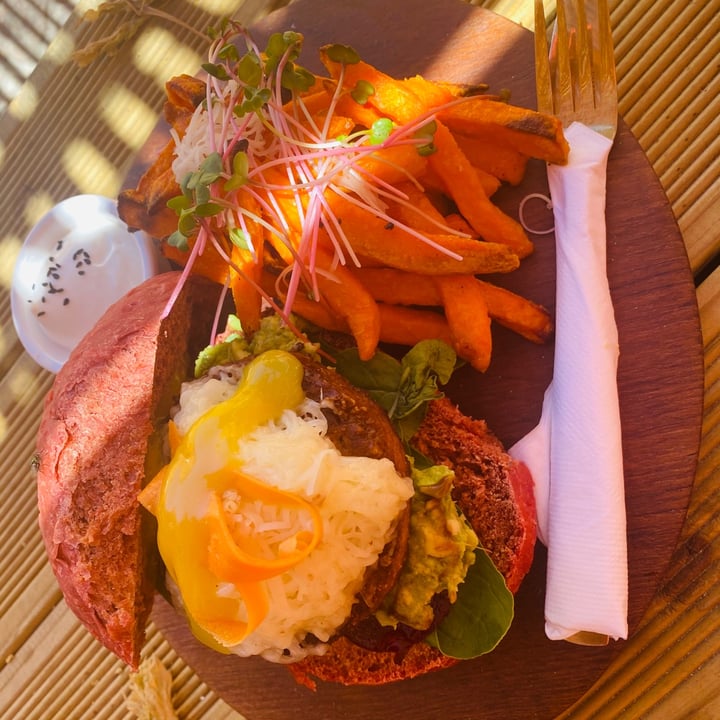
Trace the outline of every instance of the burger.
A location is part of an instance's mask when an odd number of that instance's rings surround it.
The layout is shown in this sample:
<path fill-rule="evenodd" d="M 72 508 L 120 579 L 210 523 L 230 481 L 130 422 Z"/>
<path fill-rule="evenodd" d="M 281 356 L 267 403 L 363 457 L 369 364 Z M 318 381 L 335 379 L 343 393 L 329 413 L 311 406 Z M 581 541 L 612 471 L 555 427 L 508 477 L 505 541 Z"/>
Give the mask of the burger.
<path fill-rule="evenodd" d="M 175 300 L 179 273 L 169 272 L 150 279 L 113 305 L 78 346 L 58 374 L 45 403 L 37 442 L 39 522 L 49 559 L 67 604 L 95 637 L 131 667 L 137 668 L 155 592 L 162 592 L 186 619 L 197 640 L 219 651 L 284 664 L 300 683 L 313 687 L 317 680 L 350 684 L 380 684 L 412 677 L 488 652 L 500 642 L 512 618 L 512 597 L 531 565 L 535 538 L 535 512 L 531 478 L 526 468 L 511 458 L 483 421 L 466 417 L 441 391 L 457 359 L 445 344 L 430 340 L 401 360 L 381 353 L 369 363 L 361 362 L 352 347 L 325 353 L 320 345 L 287 331 L 271 314 L 251 338 L 233 328 L 206 350 L 217 307 L 217 285 L 191 275 Z"/>

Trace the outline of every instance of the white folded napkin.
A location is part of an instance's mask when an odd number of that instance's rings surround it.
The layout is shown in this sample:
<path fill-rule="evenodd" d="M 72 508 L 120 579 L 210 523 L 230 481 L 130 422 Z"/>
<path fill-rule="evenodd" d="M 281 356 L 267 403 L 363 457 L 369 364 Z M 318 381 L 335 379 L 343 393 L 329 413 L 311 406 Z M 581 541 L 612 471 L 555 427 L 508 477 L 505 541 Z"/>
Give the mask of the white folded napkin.
<path fill-rule="evenodd" d="M 592 643 L 627 637 L 627 549 L 621 433 L 617 387 L 618 338 L 606 272 L 605 197 L 606 162 L 612 141 L 576 122 L 566 130 L 570 151 L 568 166 L 548 166 L 548 177 L 555 221 L 557 264 L 555 354 L 553 379 L 546 392 L 539 425 L 510 449 L 510 454 L 526 463 L 535 479 L 539 536 L 548 549 L 545 619 L 548 638 Z"/>

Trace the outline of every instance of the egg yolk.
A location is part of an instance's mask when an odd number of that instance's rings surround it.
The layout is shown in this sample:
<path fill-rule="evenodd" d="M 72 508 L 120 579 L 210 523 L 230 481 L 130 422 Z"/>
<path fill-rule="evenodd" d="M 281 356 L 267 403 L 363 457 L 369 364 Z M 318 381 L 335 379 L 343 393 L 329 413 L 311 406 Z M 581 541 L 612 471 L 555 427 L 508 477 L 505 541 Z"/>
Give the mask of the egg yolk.
<path fill-rule="evenodd" d="M 289 569 L 308 555 L 321 539 L 321 519 L 318 510 L 305 498 L 269 485 L 243 472 L 234 459 L 239 440 L 259 426 L 279 418 L 284 410 L 297 408 L 306 397 L 302 388 L 303 369 L 299 361 L 288 352 L 268 351 L 254 359 L 248 366 L 234 394 L 202 415 L 184 436 L 175 440 L 177 445 L 170 463 L 162 469 L 155 483 L 161 485 L 152 509 L 158 519 L 158 546 L 169 573 L 178 587 L 193 630 L 200 640 L 219 649 L 236 646 L 255 629 L 267 613 L 267 599 L 262 582 Z M 259 548 L 251 536 L 233 532 L 232 522 L 223 507 L 222 496 L 231 490 L 244 499 L 289 509 L 310 521 L 311 529 L 299 529 L 290 543 L 285 543 L 270 556 Z M 224 583 L 237 592 L 217 592 Z"/>

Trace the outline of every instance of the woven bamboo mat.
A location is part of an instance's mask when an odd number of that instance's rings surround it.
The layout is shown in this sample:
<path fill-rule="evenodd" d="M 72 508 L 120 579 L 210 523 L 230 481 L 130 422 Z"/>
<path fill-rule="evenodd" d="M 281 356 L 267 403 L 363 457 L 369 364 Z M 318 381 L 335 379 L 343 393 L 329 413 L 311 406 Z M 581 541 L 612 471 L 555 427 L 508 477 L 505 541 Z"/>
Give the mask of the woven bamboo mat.
<path fill-rule="evenodd" d="M 191 33 L 162 22 L 148 23 L 112 57 L 104 57 L 83 70 L 68 61 L 71 50 L 111 34 L 118 27 L 112 17 L 90 26 L 73 19 L 54 37 L 47 54 L 0 119 L 0 479 L 0 688 L 0 718 L 130 718 L 124 702 L 128 679 L 125 668 L 97 645 L 66 610 L 44 557 L 36 524 L 34 487 L 30 463 L 40 404 L 52 381 L 23 351 L 13 331 L 8 291 L 15 257 L 25 235 L 46 210 L 65 197 L 87 191 L 114 196 L 156 121 L 163 101 L 163 81 L 173 73 L 196 71 L 204 43 Z M 720 717 L 720 585 L 715 581 L 720 564 L 720 494 L 717 489 L 720 436 L 720 270 L 715 270 L 720 248 L 720 1 L 652 0 L 611 0 L 622 114 L 646 152 L 667 193 L 686 242 L 690 264 L 696 277 L 706 356 L 705 420 L 695 489 L 683 535 L 666 578 L 642 626 L 596 686 L 564 718 L 649 718 Z M 207 689 L 151 627 L 148 648 L 172 671 L 174 702 L 182 718 L 239 718 Z M 214 18 L 238 9 L 239 18 L 249 23 L 273 5 L 265 0 L 189 2 L 172 3 L 174 14 L 203 29 Z M 532 2 L 496 0 L 477 3 L 531 28 Z M 546 2 L 549 20 L 554 9 Z"/>
<path fill-rule="evenodd" d="M 12 2 L 0 2 L 0 114 L 5 111 L 9 102 L 14 98 L 43 55 L 49 44 L 65 24 L 77 3 L 76 0 L 16 0 Z"/>

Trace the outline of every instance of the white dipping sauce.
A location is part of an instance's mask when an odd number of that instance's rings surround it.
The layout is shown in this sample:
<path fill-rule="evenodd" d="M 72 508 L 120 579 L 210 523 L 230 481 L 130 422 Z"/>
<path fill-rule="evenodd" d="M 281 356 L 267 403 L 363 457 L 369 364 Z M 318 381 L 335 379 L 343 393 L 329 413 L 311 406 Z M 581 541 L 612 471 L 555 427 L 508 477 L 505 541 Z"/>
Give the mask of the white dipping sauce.
<path fill-rule="evenodd" d="M 117 215 L 115 201 L 105 197 L 92 195 L 79 195 L 61 202 L 45 215 L 30 232 L 23 245 L 14 270 L 11 297 L 13 318 L 18 336 L 28 352 L 38 364 L 53 372 L 57 372 L 79 341 L 94 325 L 107 308 L 131 289 L 161 270 L 165 266 L 151 238 L 140 232 L 131 233 Z"/>

